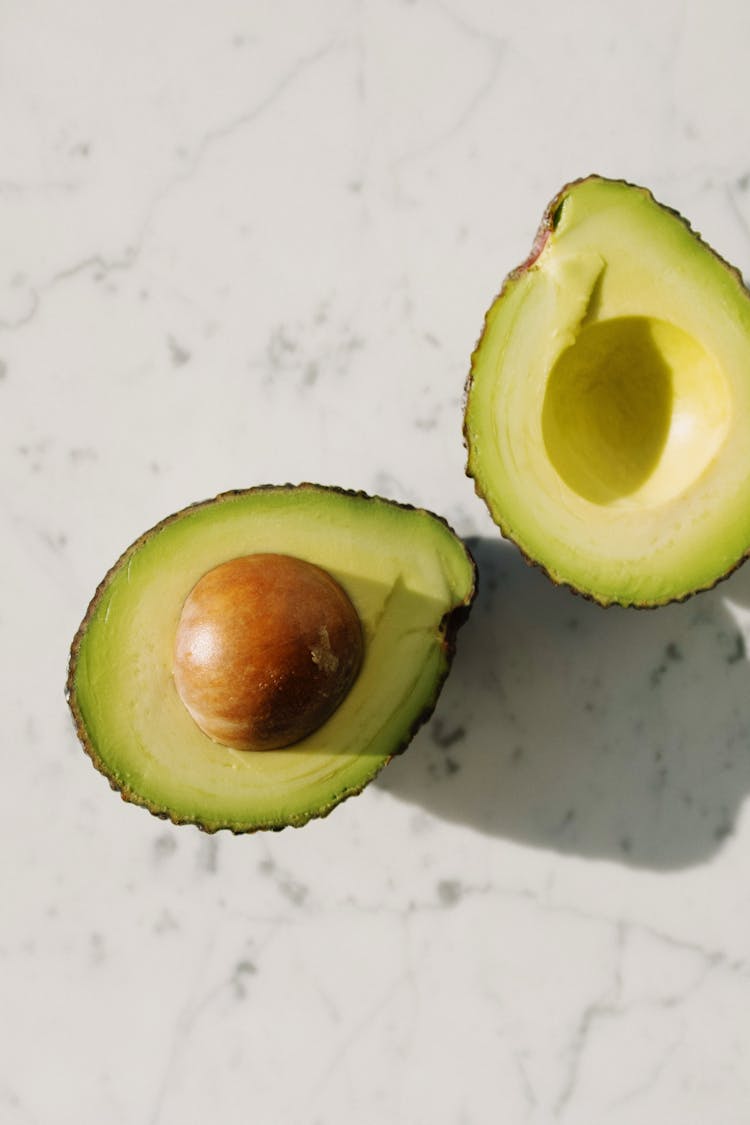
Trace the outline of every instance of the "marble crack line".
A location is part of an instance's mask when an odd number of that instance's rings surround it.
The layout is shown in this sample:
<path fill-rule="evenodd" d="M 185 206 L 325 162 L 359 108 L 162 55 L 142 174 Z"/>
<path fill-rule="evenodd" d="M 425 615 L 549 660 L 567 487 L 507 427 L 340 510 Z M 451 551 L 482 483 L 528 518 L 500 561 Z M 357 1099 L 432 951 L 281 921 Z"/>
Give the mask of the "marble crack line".
<path fill-rule="evenodd" d="M 313 1101 L 329 1081 L 331 1077 L 344 1062 L 349 1052 L 354 1045 L 400 992 L 401 988 L 411 978 L 408 970 L 400 973 L 349 1029 L 335 1049 L 329 1061 L 323 1068 L 314 1084 L 306 1093 L 303 1103 L 306 1107 L 311 1106 Z"/>
<path fill-rule="evenodd" d="M 385 915 L 408 922 L 417 917 L 459 909 L 465 902 L 497 899 L 526 904 L 548 915 L 575 919 L 585 924 L 608 927 L 622 946 L 632 937 L 640 935 L 668 948 L 694 956 L 703 966 L 694 983 L 683 993 L 654 1004 L 663 1007 L 676 1006 L 693 990 L 698 988 L 709 973 L 715 971 L 750 980 L 750 961 L 687 939 L 679 938 L 637 920 L 603 914 L 546 899 L 543 894 L 527 888 L 503 886 L 490 880 L 480 883 L 465 883 L 449 874 L 437 880 L 435 896 L 428 898 L 413 899 L 403 904 L 359 901 L 350 896 L 326 903 L 308 900 L 305 919 L 300 919 L 298 912 L 290 911 L 281 915 L 266 915 L 237 914 L 245 921 L 291 925 L 306 923 L 312 918 L 328 918 L 332 913 L 349 912 L 366 917 Z"/>
<path fill-rule="evenodd" d="M 715 968 L 736 972 L 738 967 L 747 968 L 721 954 L 714 953 L 694 944 L 667 938 L 647 928 L 621 921 L 616 927 L 613 976 L 600 995 L 583 1009 L 571 1042 L 567 1077 L 554 1107 L 555 1119 L 561 1118 L 576 1093 L 584 1056 L 597 1026 L 611 1020 L 619 1019 L 634 1011 L 666 1012 L 680 1008 L 699 992 Z M 693 979 L 683 987 L 655 997 L 637 997 L 628 1001 L 623 998 L 623 965 L 629 940 L 636 931 L 695 957 L 701 963 Z M 655 1085 L 681 1042 L 677 1041 L 666 1047 L 642 1080 L 613 1101 L 612 1107 L 632 1101 Z"/>
<path fill-rule="evenodd" d="M 216 940 L 216 933 L 212 932 L 198 956 L 187 997 L 181 1008 L 177 1013 L 148 1120 L 149 1125 L 157 1125 L 161 1118 L 174 1070 L 187 1040 L 198 1018 L 213 999 L 216 988 L 203 997 L 198 997 L 200 980 L 210 959 Z"/>
<path fill-rule="evenodd" d="M 257 120 L 291 87 L 296 84 L 303 75 L 343 46 L 342 41 L 336 37 L 297 59 L 258 103 L 224 123 L 213 127 L 204 133 L 196 145 L 188 164 L 170 183 L 168 190 L 193 175 L 211 148 L 229 138 Z"/>
<path fill-rule="evenodd" d="M 0 329 L 11 331 L 21 328 L 34 319 L 41 305 L 42 298 L 60 284 L 79 275 L 98 271 L 103 277 L 118 271 L 127 271 L 133 266 L 140 252 L 141 246 L 140 241 L 127 247 L 121 256 L 109 259 L 97 254 L 93 254 L 70 266 L 63 268 L 55 273 L 46 281 L 36 288 L 30 291 L 30 298 L 28 310 L 14 320 L 0 318 Z"/>
<path fill-rule="evenodd" d="M 17 331 L 35 319 L 41 306 L 42 298 L 63 282 L 78 275 L 97 270 L 106 276 L 113 271 L 126 271 L 133 267 L 141 254 L 150 228 L 157 213 L 171 193 L 195 174 L 210 151 L 256 121 L 306 73 L 321 61 L 343 46 L 336 37 L 297 59 L 256 104 L 222 124 L 217 125 L 206 131 L 195 143 L 178 172 L 170 177 L 154 196 L 148 205 L 135 238 L 130 239 L 121 255 L 109 259 L 99 254 L 91 255 L 72 265 L 59 270 L 30 291 L 29 307 L 16 319 L 0 318 L 0 331 Z"/>
<path fill-rule="evenodd" d="M 491 53 L 490 63 L 486 74 L 477 84 L 472 94 L 458 111 L 453 119 L 446 127 L 424 143 L 403 153 L 392 162 L 392 169 L 398 169 L 433 152 L 452 140 L 472 117 L 480 106 L 490 95 L 499 78 L 505 60 L 506 46 L 504 40 L 472 31 L 472 35 L 490 49 Z"/>
<path fill-rule="evenodd" d="M 652 1006 L 661 1008 L 678 1007 L 692 992 L 698 990 L 710 973 L 719 972 L 735 978 L 750 979 L 750 960 L 732 956 L 724 950 L 712 948 L 690 940 L 677 937 L 637 920 L 601 914 L 563 903 L 551 902 L 540 893 L 529 889 L 502 886 L 490 881 L 482 884 L 464 884 L 458 879 L 446 877 L 438 880 L 435 898 L 408 901 L 403 905 L 372 904 L 359 902 L 351 899 L 336 904 L 338 909 L 350 908 L 366 916 L 370 914 L 385 914 L 405 920 L 424 915 L 459 909 L 466 902 L 479 899 L 497 899 L 523 903 L 548 915 L 575 919 L 584 924 L 607 927 L 615 933 L 616 939 L 623 947 L 630 938 L 637 936 L 645 937 L 662 946 L 695 957 L 701 967 L 696 973 L 695 980 L 684 992 L 653 1002 Z"/>
<path fill-rule="evenodd" d="M 517 1071 L 521 1093 L 526 1107 L 525 1120 L 531 1121 L 531 1114 L 535 1113 L 538 1107 L 538 1099 L 534 1091 L 531 1079 L 529 1075 L 523 1053 L 515 1048 L 511 1039 L 508 1045 L 510 1056 Z"/>
<path fill-rule="evenodd" d="M 717 968 L 729 974 L 745 978 L 750 978 L 750 962 L 745 958 L 733 958 L 723 951 L 709 948 L 698 943 L 675 937 L 653 927 L 635 921 L 631 922 L 623 920 L 623 924 L 632 932 L 637 932 L 650 938 L 656 942 L 679 951 L 691 954 L 703 962 L 707 972 Z"/>
<path fill-rule="evenodd" d="M 77 181 L 68 180 L 33 182 L 24 182 L 6 179 L 0 181 L 0 195 L 24 195 L 32 193 L 43 194 L 70 194 L 79 189 L 81 184 Z"/>
<path fill-rule="evenodd" d="M 640 1098 L 654 1088 L 679 1048 L 683 1045 L 683 1041 L 679 1039 L 667 1047 L 650 1069 L 641 1082 L 635 1085 L 610 1103 L 612 1109 L 629 1104 Z"/>
<path fill-rule="evenodd" d="M 600 996 L 587 1005 L 582 1013 L 570 1044 L 567 1074 L 553 1110 L 556 1119 L 560 1119 L 576 1093 L 583 1057 L 594 1028 L 599 1022 L 618 1017 L 623 1012 L 622 999 L 622 964 L 625 950 L 626 934 L 624 925 L 620 924 L 616 927 L 613 955 L 614 965 L 612 978 Z"/>
<path fill-rule="evenodd" d="M 74 264 L 63 268 L 53 274 L 44 282 L 30 291 L 29 304 L 27 310 L 15 319 L 0 318 L 0 330 L 15 331 L 22 328 L 35 318 L 42 304 L 42 299 L 60 284 L 77 276 L 91 272 L 97 272 L 107 277 L 110 273 L 129 270 L 135 263 L 141 251 L 148 223 L 146 223 L 141 236 L 135 242 L 128 245 L 120 257 L 106 258 L 99 254 L 90 255 Z"/>
<path fill-rule="evenodd" d="M 468 38 L 476 40 L 489 45 L 491 49 L 500 50 L 504 45 L 504 41 L 492 31 L 476 25 L 468 20 L 456 10 L 443 0 L 431 0 L 429 5 L 439 12 L 454 25 L 458 32 Z"/>
<path fill-rule="evenodd" d="M 593 1003 L 585 1009 L 577 1030 L 573 1047 L 574 1052 L 567 1081 L 554 1108 L 555 1119 L 560 1119 L 575 1095 L 582 1064 L 583 1057 L 596 1025 L 625 1015 L 631 1006 L 603 1001 Z M 655 1086 L 677 1051 L 683 1044 L 682 1038 L 678 1038 L 663 1050 L 641 1080 L 620 1095 L 610 1100 L 609 1105 L 612 1109 L 626 1105 L 640 1098 Z M 655 1004 L 650 1006 L 661 1007 L 666 1005 Z"/>

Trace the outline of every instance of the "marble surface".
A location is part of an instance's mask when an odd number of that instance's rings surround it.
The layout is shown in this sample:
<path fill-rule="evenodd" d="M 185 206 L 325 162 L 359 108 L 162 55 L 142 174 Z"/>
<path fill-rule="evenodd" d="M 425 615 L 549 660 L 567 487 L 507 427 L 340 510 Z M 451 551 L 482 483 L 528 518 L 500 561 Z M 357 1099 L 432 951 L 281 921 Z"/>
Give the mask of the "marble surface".
<path fill-rule="evenodd" d="M 686 216 L 725 255 L 750 274 L 750 168 L 747 78 L 750 8 L 738 1 L 544 5 L 460 0 L 315 0 L 293 3 L 5 0 L 0 16 L 0 366 L 3 734 L 0 1120 L 8 1125 L 190 1125 L 201 1120 L 270 1125 L 434 1125 L 745 1124 L 750 1118 L 750 667 L 750 570 L 686 604 L 647 614 L 600 610 L 552 587 L 499 538 L 462 472 L 461 407 L 464 377 L 485 310 L 507 272 L 526 255 L 545 204 L 564 182 L 593 170 L 643 183 Z M 361 488 L 437 510 L 474 543 L 483 588 L 434 719 L 365 793 L 303 830 L 240 838 L 175 828 L 120 802 L 77 747 L 63 695 L 68 646 L 97 581 L 129 542 L 169 512 L 228 488 L 304 479 Z"/>

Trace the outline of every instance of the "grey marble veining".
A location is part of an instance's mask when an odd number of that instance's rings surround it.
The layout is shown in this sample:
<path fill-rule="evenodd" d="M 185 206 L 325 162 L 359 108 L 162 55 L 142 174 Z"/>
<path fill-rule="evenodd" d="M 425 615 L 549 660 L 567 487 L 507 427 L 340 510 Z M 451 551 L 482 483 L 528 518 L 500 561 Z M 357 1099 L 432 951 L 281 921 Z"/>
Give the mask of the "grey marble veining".
<path fill-rule="evenodd" d="M 465 476 L 460 424 L 463 384 L 485 311 L 508 271 L 525 257 L 547 200 L 568 180 L 592 170 L 641 182 L 686 215 L 719 251 L 750 275 L 750 169 L 746 75 L 750 14 L 740 2 L 620 5 L 348 0 L 245 5 L 69 2 L 66 6 L 6 4 L 0 38 L 0 396 L 3 574 L 0 613 L 5 779 L 0 791 L 2 846 L 0 1120 L 9 1125 L 190 1125 L 194 1120 L 277 1125 L 495 1125 L 746 1124 L 750 1110 L 750 897 L 748 885 L 750 758 L 750 573 L 742 569 L 712 593 L 649 614 L 599 609 L 550 584 L 500 540 Z M 304 479 L 362 488 L 442 512 L 473 545 L 483 580 L 438 709 L 410 748 L 363 794 L 301 831 L 242 838 L 175 828 L 119 801 L 76 746 L 63 695 L 68 646 L 98 580 L 133 538 L 172 511 L 227 488 Z"/>

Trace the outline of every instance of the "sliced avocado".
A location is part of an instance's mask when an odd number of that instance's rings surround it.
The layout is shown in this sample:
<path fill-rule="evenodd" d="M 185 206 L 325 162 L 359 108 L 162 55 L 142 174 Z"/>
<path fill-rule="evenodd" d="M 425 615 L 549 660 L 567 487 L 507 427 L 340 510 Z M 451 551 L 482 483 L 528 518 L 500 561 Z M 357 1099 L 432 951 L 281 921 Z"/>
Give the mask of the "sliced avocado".
<path fill-rule="evenodd" d="M 475 567 L 467 548 L 442 519 L 426 511 L 357 493 L 308 484 L 297 486 L 266 486 L 224 494 L 168 517 L 130 546 L 101 582 L 73 642 L 66 690 L 80 739 L 94 763 L 123 797 L 177 823 L 192 823 L 211 832 L 221 828 L 242 832 L 298 825 L 329 812 L 340 800 L 361 790 L 393 755 L 404 749 L 434 707 L 453 655 L 457 629 L 466 617 L 475 591 Z M 178 693 L 174 677 L 176 636 L 185 602 L 203 577 L 231 560 L 269 554 L 301 560 L 324 572 L 352 605 L 361 625 L 362 651 L 355 654 L 344 697 L 320 727 L 283 749 L 235 749 L 215 741 L 199 728 Z M 323 647 L 312 645 L 311 662 L 324 668 L 334 660 L 326 630 Z M 285 694 L 286 706 L 295 695 L 293 686 Z"/>
<path fill-rule="evenodd" d="M 707 246 L 680 215 L 656 202 L 646 188 L 593 176 L 567 185 L 548 207 L 528 260 L 510 274 L 487 315 L 468 378 L 464 430 L 468 454 L 467 471 L 503 533 L 552 578 L 603 604 L 658 605 L 712 586 L 741 562 L 750 547 L 750 298 L 739 273 Z"/>

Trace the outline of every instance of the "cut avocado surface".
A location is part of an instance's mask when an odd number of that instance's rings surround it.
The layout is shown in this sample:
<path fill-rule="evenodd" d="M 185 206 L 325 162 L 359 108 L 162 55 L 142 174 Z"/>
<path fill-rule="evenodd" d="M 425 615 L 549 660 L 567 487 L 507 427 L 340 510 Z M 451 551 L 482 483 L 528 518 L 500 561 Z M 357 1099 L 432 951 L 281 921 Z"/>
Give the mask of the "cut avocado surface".
<path fill-rule="evenodd" d="M 211 831 L 225 827 L 237 832 L 297 825 L 327 813 L 342 799 L 360 791 L 393 755 L 403 749 L 433 709 L 453 655 L 456 631 L 467 615 L 475 590 L 475 567 L 467 548 L 439 516 L 380 498 L 313 485 L 266 486 L 225 494 L 170 516 L 130 546 L 100 584 L 73 643 L 68 680 L 68 697 L 81 741 L 97 767 L 126 798 L 178 823 L 192 823 Z M 323 725 L 290 747 L 266 750 L 238 750 L 215 742 L 198 727 L 179 696 L 173 675 L 175 638 L 185 600 L 204 575 L 232 559 L 278 552 L 321 568 L 344 590 L 361 622 L 363 645 L 360 670 L 344 699 Z"/>
<path fill-rule="evenodd" d="M 750 547 L 750 297 L 738 272 L 707 246 L 680 215 L 656 202 L 645 188 L 592 175 L 565 187 L 547 208 L 529 259 L 510 274 L 487 315 L 468 379 L 464 428 L 468 454 L 467 470 L 501 530 L 552 577 L 603 604 L 658 605 L 712 586 L 740 563 Z"/>

